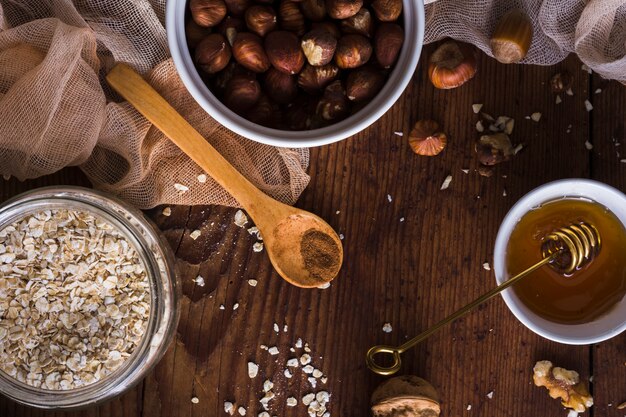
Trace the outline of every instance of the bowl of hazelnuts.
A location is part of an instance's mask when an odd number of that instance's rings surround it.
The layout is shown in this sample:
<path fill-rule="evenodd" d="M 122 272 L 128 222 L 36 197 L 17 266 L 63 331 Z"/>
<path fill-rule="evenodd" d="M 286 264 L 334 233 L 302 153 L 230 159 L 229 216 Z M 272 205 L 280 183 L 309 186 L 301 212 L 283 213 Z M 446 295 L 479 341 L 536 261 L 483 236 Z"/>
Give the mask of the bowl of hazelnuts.
<path fill-rule="evenodd" d="M 167 2 L 166 21 L 170 51 L 181 79 L 196 101 L 217 121 L 234 132 L 258 142 L 285 147 L 303 147 L 324 145 L 352 136 L 372 124 L 392 106 L 407 86 L 417 66 L 423 42 L 424 26 L 424 8 L 421 0 L 199 0 L 173 1 Z"/>

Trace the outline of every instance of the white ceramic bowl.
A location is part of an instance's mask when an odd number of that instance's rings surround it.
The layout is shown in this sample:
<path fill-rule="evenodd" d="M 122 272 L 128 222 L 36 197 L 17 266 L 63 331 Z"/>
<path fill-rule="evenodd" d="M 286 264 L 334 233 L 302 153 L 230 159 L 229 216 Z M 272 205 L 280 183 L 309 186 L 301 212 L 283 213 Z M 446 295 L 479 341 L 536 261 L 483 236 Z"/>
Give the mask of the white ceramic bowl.
<path fill-rule="evenodd" d="M 510 210 L 505 217 L 500 227 L 496 240 L 494 254 L 494 268 L 497 284 L 502 283 L 507 277 L 505 265 L 506 248 L 510 235 L 522 216 L 535 207 L 546 202 L 565 197 L 585 197 L 603 205 L 616 215 L 622 224 L 626 225 L 626 195 L 614 188 L 600 182 L 584 179 L 567 179 L 552 182 L 539 187 L 533 190 L 520 199 Z M 507 289 L 502 293 L 502 297 L 513 314 L 528 328 L 539 335 L 551 340 L 565 344 L 578 345 L 597 343 L 611 338 L 626 330 L 626 298 L 622 299 L 615 307 L 606 314 L 589 323 L 573 325 L 569 325 L 552 322 L 540 317 L 523 304 L 511 289 Z"/>
<path fill-rule="evenodd" d="M 200 77 L 194 65 L 188 49 L 185 33 L 185 15 L 188 1 L 169 0 L 166 7 L 166 25 L 169 46 L 174 63 L 184 84 L 194 98 L 215 120 L 236 133 L 258 142 L 281 147 L 307 147 L 324 145 L 344 139 L 357 133 L 366 128 L 382 116 L 396 101 L 402 93 L 411 79 L 416 68 L 422 48 L 424 31 L 424 8 L 422 0 L 403 0 L 403 9 L 405 40 L 397 62 L 385 85 L 378 95 L 363 109 L 344 120 L 326 127 L 304 131 L 288 131 L 269 128 L 251 122 L 231 111 L 212 94 Z"/>

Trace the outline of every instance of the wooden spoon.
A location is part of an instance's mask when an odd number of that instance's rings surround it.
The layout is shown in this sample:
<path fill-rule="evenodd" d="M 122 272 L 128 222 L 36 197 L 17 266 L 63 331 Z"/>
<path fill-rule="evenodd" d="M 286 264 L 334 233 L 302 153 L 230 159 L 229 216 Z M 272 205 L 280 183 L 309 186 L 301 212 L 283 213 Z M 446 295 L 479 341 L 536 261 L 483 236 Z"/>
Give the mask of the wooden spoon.
<path fill-rule="evenodd" d="M 296 286 L 307 288 L 319 287 L 331 281 L 337 276 L 343 261 L 343 252 L 341 242 L 335 231 L 321 218 L 311 213 L 279 202 L 264 194 L 243 176 L 187 122 L 143 78 L 130 67 L 124 64 L 117 64 L 106 77 L 112 87 L 204 170 L 236 199 L 252 218 L 262 235 L 265 248 L 276 271 L 287 281 Z"/>

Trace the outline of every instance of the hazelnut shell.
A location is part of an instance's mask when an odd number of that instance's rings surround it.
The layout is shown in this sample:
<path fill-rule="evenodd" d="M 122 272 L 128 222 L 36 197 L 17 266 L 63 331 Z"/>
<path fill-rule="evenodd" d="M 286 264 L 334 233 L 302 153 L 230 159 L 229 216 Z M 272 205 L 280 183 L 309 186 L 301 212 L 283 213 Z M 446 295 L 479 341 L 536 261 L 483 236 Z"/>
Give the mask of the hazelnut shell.
<path fill-rule="evenodd" d="M 447 41 L 440 45 L 433 53 L 430 57 L 428 71 L 429 77 L 432 83 L 436 88 L 445 89 L 449 89 L 459 87 L 472 78 L 473 78 L 477 70 L 476 51 L 474 47 L 467 44 L 454 41 Z"/>
<path fill-rule="evenodd" d="M 447 137 L 444 133 L 439 131 L 439 126 L 437 122 L 430 120 L 423 120 L 416 123 L 409 136 L 409 144 L 411 148 L 416 154 L 426 156 L 434 156 L 440 153 L 445 147 L 447 143 Z"/>
<path fill-rule="evenodd" d="M 514 154 L 514 149 L 508 136 L 504 133 L 495 133 L 493 134 L 481 136 L 476 143 L 475 148 L 480 163 L 487 166 L 491 166 L 509 160 Z"/>
<path fill-rule="evenodd" d="M 271 63 L 275 68 L 288 74 L 297 74 L 302 68 L 305 62 L 305 58 L 298 38 L 294 33 L 287 31 L 275 31 L 269 33 L 265 38 L 264 42 L 265 50 Z"/>
<path fill-rule="evenodd" d="M 209 74 L 213 74 L 219 72 L 227 66 L 231 57 L 231 49 L 226 39 L 220 34 L 215 33 L 207 36 L 197 45 L 194 56 L 196 64 L 205 72 Z"/>
<path fill-rule="evenodd" d="M 261 38 L 257 34 L 243 32 L 237 35 L 233 44 L 232 53 L 236 61 L 245 68 L 254 72 L 259 73 L 267 71 L 271 65 L 268 57 L 263 47 Z"/>
<path fill-rule="evenodd" d="M 189 6 L 193 20 L 201 27 L 212 27 L 218 25 L 226 15 L 227 10 L 225 2 L 222 0 L 191 0 Z"/>
<path fill-rule="evenodd" d="M 441 412 L 437 393 L 433 387 L 427 381 L 412 375 L 394 377 L 382 383 L 373 393 L 371 401 L 372 405 L 371 409 L 374 417 L 435 417 L 439 416 Z"/>
<path fill-rule="evenodd" d="M 368 62 L 372 54 L 372 47 L 368 39 L 362 35 L 348 34 L 339 39 L 335 55 L 335 61 L 338 67 L 343 69 L 356 68 L 363 65 Z"/>

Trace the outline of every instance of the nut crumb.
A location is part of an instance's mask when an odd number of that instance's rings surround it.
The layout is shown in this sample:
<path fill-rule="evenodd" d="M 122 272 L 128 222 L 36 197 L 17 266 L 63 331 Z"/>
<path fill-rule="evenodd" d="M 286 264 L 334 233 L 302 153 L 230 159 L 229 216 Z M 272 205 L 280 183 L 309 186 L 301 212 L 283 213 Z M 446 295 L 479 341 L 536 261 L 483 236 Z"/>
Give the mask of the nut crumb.
<path fill-rule="evenodd" d="M 259 240 L 263 240 L 263 239 L 258 228 L 255 226 L 248 228 L 247 230 L 250 235 L 256 235 L 257 239 Z"/>
<path fill-rule="evenodd" d="M 274 323 L 273 328 L 274 331 L 278 334 L 280 330 L 280 329 L 277 323 Z"/>
<path fill-rule="evenodd" d="M 440 190 L 446 190 L 449 186 L 452 180 L 452 175 L 448 175 L 445 179 L 440 188 Z"/>
<path fill-rule="evenodd" d="M 247 281 L 247 282 L 250 286 L 255 287 L 257 286 L 258 282 L 258 281 L 254 279 L 250 279 L 248 280 Z"/>
<path fill-rule="evenodd" d="M 225 401 L 224 404 L 224 410 L 227 414 L 232 415 L 234 414 L 234 407 L 233 403 L 229 401 Z"/>
<path fill-rule="evenodd" d="M 483 265 L 482 265 L 485 270 L 490 271 L 491 269 L 490 264 L 488 262 L 484 262 Z"/>
<path fill-rule="evenodd" d="M 225 310 L 225 306 L 222 304 L 220 304 L 219 309 L 221 310 Z"/>
<path fill-rule="evenodd" d="M 530 118 L 535 122 L 539 122 L 542 116 L 543 115 L 539 112 L 535 112 L 531 114 Z"/>
<path fill-rule="evenodd" d="M 303 367 L 302 370 L 305 374 L 312 374 L 314 369 L 315 368 L 311 365 L 307 365 Z"/>
<path fill-rule="evenodd" d="M 297 399 L 294 397 L 288 397 L 286 401 L 286 405 L 289 407 L 293 407 L 297 405 Z"/>
<path fill-rule="evenodd" d="M 467 411 L 470 411 L 472 409 L 472 405 L 470 404 L 468 404 L 466 408 Z"/>
<path fill-rule="evenodd" d="M 394 134 L 401 137 L 403 136 L 403 132 L 399 131 L 395 131 Z"/>
<path fill-rule="evenodd" d="M 242 210 L 238 210 L 235 214 L 234 221 L 234 223 L 238 226 L 243 228 L 244 226 L 248 221 L 247 217 Z"/>
<path fill-rule="evenodd" d="M 400 222 L 404 222 L 405 220 L 404 216 L 403 218 L 402 216 L 399 220 Z"/>
<path fill-rule="evenodd" d="M 521 143 L 519 143 L 513 150 L 514 155 L 517 155 L 524 147 L 525 146 Z"/>
<path fill-rule="evenodd" d="M 574 94 L 571 88 L 572 87 L 568 88 L 566 91 L 566 94 L 569 96 L 573 96 Z"/>
<path fill-rule="evenodd" d="M 253 244 L 253 251 L 256 252 L 261 252 L 263 250 L 264 246 L 265 245 L 261 242 L 257 242 Z"/>
<path fill-rule="evenodd" d="M 626 401 L 624 402 L 623 402 L 617 406 L 617 409 L 622 410 L 622 409 L 626 409 Z"/>
<path fill-rule="evenodd" d="M 257 376 L 259 367 L 256 363 L 252 362 L 248 362 L 248 375 L 250 378 L 254 378 Z"/>
<path fill-rule="evenodd" d="M 382 331 L 386 333 L 391 333 L 393 329 L 392 328 L 391 324 L 387 322 L 386 324 L 385 322 L 382 328 Z"/>
<path fill-rule="evenodd" d="M 319 289 L 326 289 L 330 287 L 331 286 L 330 282 L 326 282 L 328 283 L 325 283 L 317 287 Z"/>
<path fill-rule="evenodd" d="M 293 375 L 289 369 L 285 369 L 284 372 L 284 376 L 287 378 L 291 378 Z"/>
<path fill-rule="evenodd" d="M 205 286 L 205 281 L 203 277 L 199 275 L 194 279 L 193 280 L 198 286 L 203 287 Z"/>
<path fill-rule="evenodd" d="M 392 198 L 390 194 L 387 194 L 387 198 L 388 202 L 392 202 Z"/>
<path fill-rule="evenodd" d="M 238 413 L 242 416 L 245 416 L 246 414 L 246 408 L 242 406 L 241 405 L 238 409 Z"/>
<path fill-rule="evenodd" d="M 592 150 L 593 148 L 593 144 L 587 140 L 585 143 L 585 146 L 587 150 Z"/>
<path fill-rule="evenodd" d="M 482 108 L 483 106 L 483 104 L 472 104 L 472 109 L 475 114 L 478 114 Z"/>
<path fill-rule="evenodd" d="M 189 235 L 192 240 L 196 240 L 201 234 L 201 231 L 196 229 L 192 233 L 191 231 L 190 235 Z"/>
<path fill-rule="evenodd" d="M 488 399 L 492 399 L 494 395 L 494 391 L 490 391 L 486 396 Z"/>
<path fill-rule="evenodd" d="M 171 216 L 171 214 L 172 212 L 170 207 L 165 207 L 162 211 L 162 215 L 167 217 Z"/>
<path fill-rule="evenodd" d="M 557 94 L 555 99 L 555 103 L 558 104 L 562 103 L 562 99 L 560 95 Z"/>
<path fill-rule="evenodd" d="M 287 366 L 290 367 L 298 367 L 299 362 L 297 358 L 290 358 L 287 362 Z"/>
<path fill-rule="evenodd" d="M 191 398 L 191 402 L 194 404 L 198 404 L 199 402 L 199 401 L 198 397 L 195 397 L 195 396 Z"/>
<path fill-rule="evenodd" d="M 199 183 L 206 183 L 207 179 L 207 175 L 205 174 L 201 174 L 197 176 L 197 179 Z"/>
<path fill-rule="evenodd" d="M 265 380 L 263 386 L 263 390 L 265 393 L 270 392 L 274 385 L 270 380 Z"/>
<path fill-rule="evenodd" d="M 596 94 L 600 94 L 602 91 L 601 87 L 600 89 L 599 87 L 598 89 L 596 89 L 594 93 Z"/>
<path fill-rule="evenodd" d="M 279 353 L 279 349 L 275 346 L 273 346 L 268 349 L 268 353 L 271 355 L 278 355 Z"/>
<path fill-rule="evenodd" d="M 482 121 L 480 121 L 480 120 L 476 122 L 476 130 L 481 133 L 485 131 Z"/>
<path fill-rule="evenodd" d="M 298 348 L 302 348 L 303 344 L 303 342 L 301 338 L 299 338 L 296 340 L 295 347 Z"/>
<path fill-rule="evenodd" d="M 471 170 L 467 169 L 461 169 L 462 172 L 466 174 L 469 174 L 469 171 Z"/>
<path fill-rule="evenodd" d="M 594 107 L 593 106 L 589 100 L 585 100 L 584 104 L 585 106 L 586 111 L 588 112 L 592 111 Z"/>
<path fill-rule="evenodd" d="M 238 309 L 239 307 L 239 303 L 235 303 L 233 306 L 233 311 Z"/>
<path fill-rule="evenodd" d="M 174 187 L 179 193 L 179 194 L 183 194 L 189 190 L 189 187 L 186 186 L 182 184 L 176 183 L 175 182 Z"/>
<path fill-rule="evenodd" d="M 567 417 L 577 417 L 579 413 L 574 410 L 570 410 L 567 415 Z"/>

